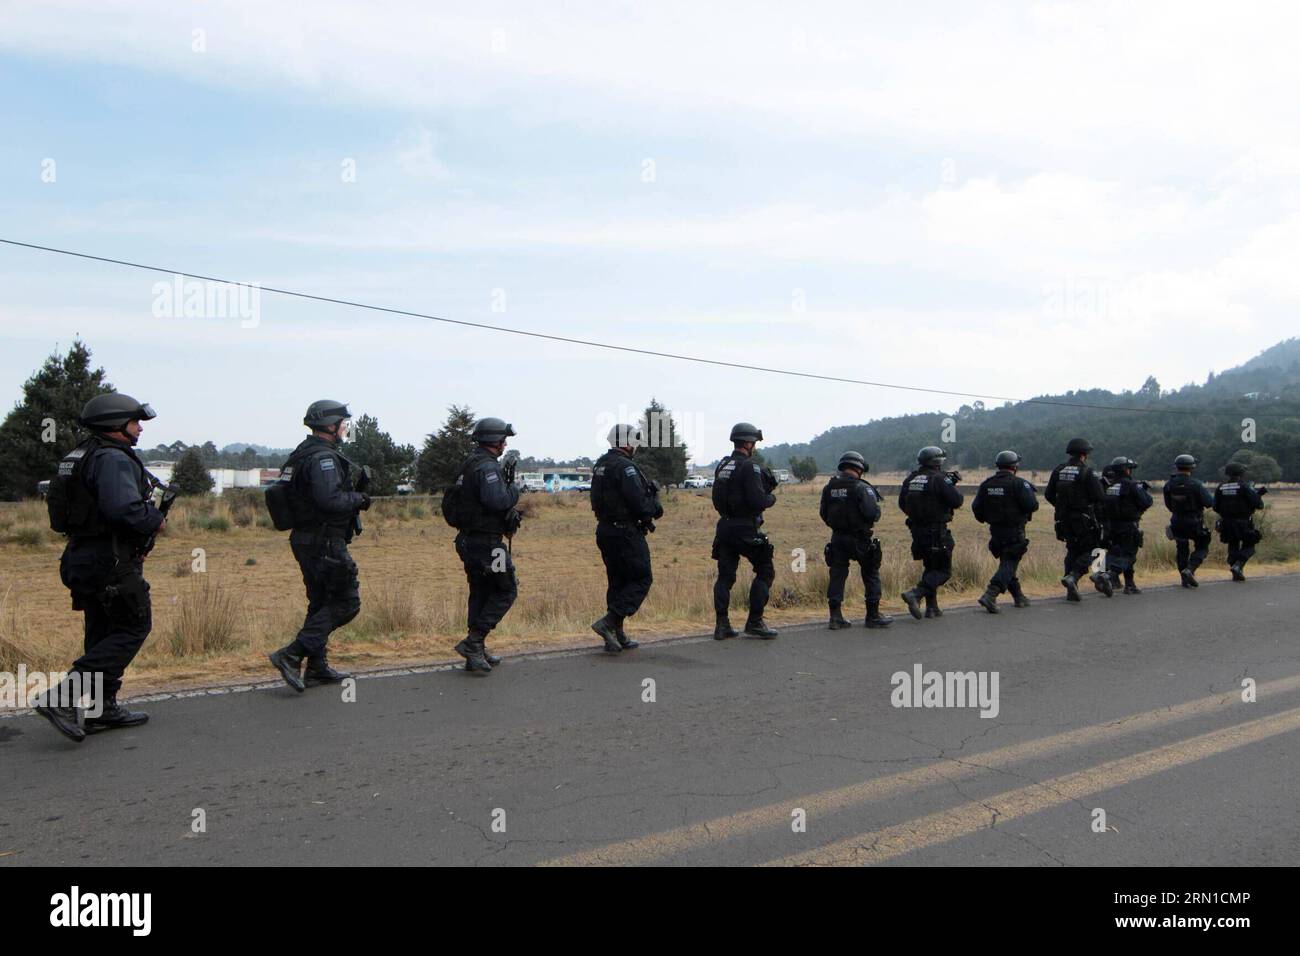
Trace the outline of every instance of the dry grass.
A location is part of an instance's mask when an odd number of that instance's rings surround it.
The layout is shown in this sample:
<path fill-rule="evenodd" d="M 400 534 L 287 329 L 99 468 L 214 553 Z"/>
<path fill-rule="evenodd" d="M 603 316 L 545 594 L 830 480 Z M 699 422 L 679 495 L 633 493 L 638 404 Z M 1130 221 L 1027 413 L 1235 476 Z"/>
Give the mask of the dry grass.
<path fill-rule="evenodd" d="M 225 589 L 207 574 L 195 574 L 173 602 L 172 613 L 168 615 L 167 648 L 173 657 L 192 658 L 234 651 L 242 643 L 239 637 L 241 626 L 240 612 L 236 601 Z"/>
<path fill-rule="evenodd" d="M 182 500 L 147 566 L 154 600 L 155 634 L 128 675 L 130 693 L 144 687 L 270 676 L 263 652 L 289 641 L 301 623 L 306 603 L 300 574 L 284 534 L 269 529 L 261 500 Z M 363 612 L 335 638 L 334 657 L 355 666 L 453 658 L 452 645 L 464 634 L 466 583 L 435 497 L 379 500 L 363 518 L 367 530 L 351 548 L 360 568 Z M 594 541 L 594 521 L 586 494 L 526 495 L 526 520 L 512 547 L 520 578 L 520 599 L 491 640 L 495 649 L 535 650 L 592 642 L 588 624 L 603 612 L 604 572 Z M 68 666 L 82 642 L 80 615 L 72 611 L 56 570 L 62 539 L 46 534 L 38 544 L 18 544 L 0 535 L 0 574 L 13 591 L 0 606 L 0 670 L 19 661 L 48 670 Z M 717 573 L 709 556 L 715 518 L 706 490 L 667 492 L 665 516 L 650 539 L 656 581 L 645 607 L 629 626 L 639 636 L 699 632 L 712 625 L 711 589 Z M 778 624 L 822 615 L 827 572 L 821 553 L 829 534 L 816 515 L 822 481 L 782 487 L 765 526 L 777 550 L 777 576 L 769 618 Z M 986 547 L 987 533 L 963 507 L 953 524 L 957 547 L 945 605 L 972 599 L 996 567 Z M 878 533 L 884 545 L 882 572 L 886 610 L 902 611 L 898 594 L 917 581 L 920 565 L 910 560 L 908 534 L 894 500 L 887 497 Z M 1266 537 L 1251 568 L 1262 572 L 1270 562 L 1291 569 L 1300 551 L 1300 494 L 1280 493 L 1267 497 Z M 1058 594 L 1063 547 L 1053 536 L 1049 508 L 1028 526 L 1032 544 L 1020 572 L 1029 594 Z M 1173 582 L 1173 546 L 1162 534 L 1168 515 L 1159 504 L 1145 520 L 1146 544 L 1138 559 L 1138 583 Z M 0 529 L 45 526 L 41 502 L 0 505 Z M 1202 579 L 1226 578 L 1225 548 L 1215 540 Z M 863 590 L 855 569 L 849 580 L 846 607 L 860 614 Z M 744 563 L 731 599 L 737 611 L 744 607 L 750 577 Z M 207 551 L 207 574 L 188 574 L 193 547 Z M 805 550 L 806 571 L 792 571 L 794 548 Z M 889 476 L 871 476 L 884 487 Z M 969 500 L 974 481 L 963 486 Z"/>

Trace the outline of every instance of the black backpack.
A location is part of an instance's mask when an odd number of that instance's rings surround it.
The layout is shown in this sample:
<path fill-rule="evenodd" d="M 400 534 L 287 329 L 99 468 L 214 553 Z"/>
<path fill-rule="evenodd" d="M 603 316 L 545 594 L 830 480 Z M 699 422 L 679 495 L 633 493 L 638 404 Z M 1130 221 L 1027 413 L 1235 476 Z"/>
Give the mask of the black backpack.
<path fill-rule="evenodd" d="M 292 531 L 295 524 L 295 511 L 292 498 L 296 493 L 294 483 L 299 459 L 291 456 L 282 466 L 279 478 L 266 489 L 265 496 L 266 505 L 274 528 L 279 531 Z"/>
<path fill-rule="evenodd" d="M 441 505 L 442 514 L 447 524 L 456 530 L 465 530 L 470 522 L 470 503 L 464 486 L 465 476 L 465 470 L 463 467 L 454 484 L 444 490 Z"/>

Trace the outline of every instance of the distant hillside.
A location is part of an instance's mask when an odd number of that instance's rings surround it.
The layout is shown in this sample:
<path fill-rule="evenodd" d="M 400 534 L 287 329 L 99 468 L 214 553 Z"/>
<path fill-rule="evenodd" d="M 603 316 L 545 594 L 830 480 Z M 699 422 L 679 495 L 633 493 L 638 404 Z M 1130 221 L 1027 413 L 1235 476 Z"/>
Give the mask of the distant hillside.
<path fill-rule="evenodd" d="M 789 457 L 813 455 L 821 471 L 831 471 L 843 449 L 861 450 L 875 471 L 912 468 L 918 448 L 928 444 L 942 444 L 950 454 L 950 465 L 976 473 L 990 467 L 998 451 L 1010 448 L 1020 453 L 1028 468 L 1049 469 L 1062 460 L 1064 447 L 1071 437 L 1087 436 L 1097 449 L 1093 460 L 1105 461 L 1122 454 L 1138 460 L 1140 477 L 1159 478 L 1169 474 L 1173 457 L 1186 451 L 1203 460 L 1205 474 L 1213 478 L 1238 449 L 1247 448 L 1276 458 L 1287 481 L 1300 481 L 1300 339 L 1290 339 L 1268 349 L 1241 366 L 1208 376 L 1207 382 L 1163 393 L 1153 377 L 1138 392 L 1093 390 L 1035 397 L 1041 400 L 1133 408 L 1139 411 L 1073 408 L 1023 402 L 986 409 L 980 401 L 956 409 L 880 419 L 863 424 L 835 427 L 805 443 L 762 446 L 763 457 L 775 467 L 786 467 Z M 1256 443 L 1242 442 L 1242 418 L 1257 419 Z M 943 419 L 955 419 L 955 441 L 942 441 Z M 1215 414 L 1196 414 L 1207 409 Z"/>

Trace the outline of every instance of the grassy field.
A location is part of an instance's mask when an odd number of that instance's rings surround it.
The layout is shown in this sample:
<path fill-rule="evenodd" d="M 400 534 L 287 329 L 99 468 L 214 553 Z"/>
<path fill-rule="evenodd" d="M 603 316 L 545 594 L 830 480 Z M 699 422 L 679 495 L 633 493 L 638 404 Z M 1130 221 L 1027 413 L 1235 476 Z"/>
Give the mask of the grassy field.
<path fill-rule="evenodd" d="M 285 534 L 272 531 L 258 492 L 180 502 L 146 567 L 153 594 L 154 631 L 127 678 L 127 692 L 273 676 L 264 653 L 292 638 L 306 608 L 302 582 Z M 454 534 L 438 514 L 435 500 L 416 498 L 379 501 L 364 517 L 367 529 L 351 548 L 361 571 L 362 615 L 332 639 L 332 659 L 357 668 L 454 659 L 452 645 L 464 635 L 466 584 L 452 545 Z M 604 572 L 594 541 L 594 522 L 586 494 L 527 495 L 526 520 L 513 548 L 520 579 L 520 599 L 489 643 L 497 651 L 535 650 L 598 643 L 588 624 L 603 612 Z M 43 503 L 0 504 L 0 671 L 64 669 L 79 653 L 81 615 L 73 611 L 56 572 L 63 539 L 47 530 Z M 638 638 L 711 630 L 714 565 L 709 556 L 715 517 L 706 491 L 667 491 L 664 516 L 651 540 L 656 585 L 641 613 L 628 624 Z M 777 550 L 777 577 L 768 619 L 776 624 L 824 616 L 827 569 L 820 556 L 829 533 L 816 514 L 822 479 L 812 483 L 783 486 L 765 526 Z M 1300 571 L 1300 494 L 1285 492 L 1267 497 L 1266 537 L 1248 571 Z M 987 534 L 965 507 L 951 526 L 958 543 L 945 605 L 969 602 L 981 591 L 996 564 L 986 548 Z M 889 497 L 877 533 L 884 545 L 883 579 L 886 611 L 902 613 L 898 594 L 917 579 L 920 566 L 911 560 L 903 517 Z M 1058 595 L 1063 546 L 1054 539 L 1049 506 L 1028 526 L 1032 544 L 1020 572 L 1029 595 Z M 1138 559 L 1138 583 L 1174 582 L 1173 544 L 1163 534 L 1168 512 L 1158 503 L 1145 520 L 1146 544 Z M 1201 578 L 1226 579 L 1224 548 L 1216 539 Z M 856 570 L 850 581 L 845 613 L 860 619 L 864 605 Z M 743 562 L 732 605 L 743 608 L 749 577 Z M 806 553 L 806 571 L 792 571 L 792 549 Z M 194 549 L 202 549 L 207 571 L 194 574 Z M 964 484 L 969 504 L 976 483 Z M 871 476 L 883 488 L 891 476 Z"/>

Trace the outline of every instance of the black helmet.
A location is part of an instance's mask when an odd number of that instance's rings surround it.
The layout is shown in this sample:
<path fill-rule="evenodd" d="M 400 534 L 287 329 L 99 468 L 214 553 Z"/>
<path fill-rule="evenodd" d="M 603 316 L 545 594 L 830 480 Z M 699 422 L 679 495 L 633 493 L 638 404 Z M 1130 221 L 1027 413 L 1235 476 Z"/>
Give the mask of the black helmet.
<path fill-rule="evenodd" d="M 1109 467 L 1117 471 L 1136 468 L 1137 462 L 1125 456 L 1120 456 L 1113 459 L 1110 463 Z"/>
<path fill-rule="evenodd" d="M 308 408 L 303 420 L 304 425 L 313 428 L 327 427 L 352 417 L 346 404 L 332 400 L 319 400 L 312 403 Z"/>
<path fill-rule="evenodd" d="M 1069 455 L 1078 455 L 1089 454 L 1094 450 L 1092 445 L 1086 438 L 1075 438 L 1070 440 L 1065 451 Z"/>
<path fill-rule="evenodd" d="M 643 443 L 642 434 L 638 425 L 618 424 L 613 426 L 608 434 L 608 442 L 612 448 L 640 447 Z"/>
<path fill-rule="evenodd" d="M 946 458 L 946 453 L 942 448 L 935 446 L 926 446 L 919 451 L 917 455 L 917 462 L 923 466 L 941 462 Z"/>
<path fill-rule="evenodd" d="M 734 425 L 730 434 L 730 441 L 736 442 L 763 441 L 763 436 L 761 429 L 750 423 L 746 422 L 741 422 Z"/>
<path fill-rule="evenodd" d="M 472 435 L 473 441 L 484 444 L 496 444 L 505 438 L 517 435 L 512 425 L 499 418 L 493 417 L 487 417 L 476 422 Z"/>
<path fill-rule="evenodd" d="M 997 455 L 995 459 L 995 466 L 999 468 L 1004 468 L 1017 465 L 1021 462 L 1021 457 L 1014 450 L 1004 450 Z"/>
<path fill-rule="evenodd" d="M 870 469 L 861 453 L 852 450 L 844 452 L 841 456 L 836 466 L 841 469 L 847 466 L 857 468 L 864 474 Z"/>
<path fill-rule="evenodd" d="M 151 420 L 157 416 L 150 405 L 138 401 L 126 394 L 110 392 L 96 396 L 86 403 L 78 420 L 79 425 L 98 431 L 116 431 L 131 421 Z"/>
<path fill-rule="evenodd" d="M 1193 468 L 1200 463 L 1193 455 L 1187 454 L 1179 454 L 1174 461 L 1174 466 L 1176 469 L 1189 468 Z"/>
<path fill-rule="evenodd" d="M 1246 465 L 1236 461 L 1227 463 L 1224 469 L 1225 474 L 1230 477 L 1238 478 L 1244 475 L 1248 469 Z"/>

